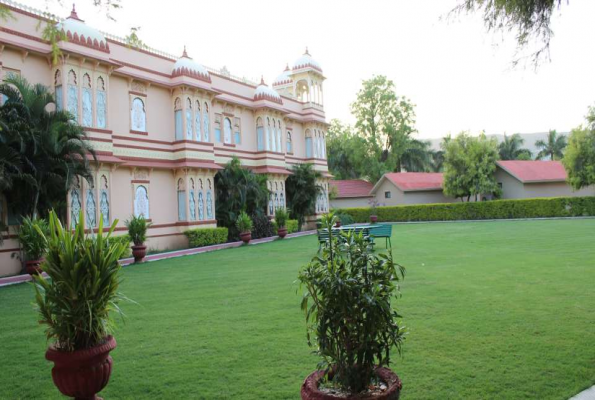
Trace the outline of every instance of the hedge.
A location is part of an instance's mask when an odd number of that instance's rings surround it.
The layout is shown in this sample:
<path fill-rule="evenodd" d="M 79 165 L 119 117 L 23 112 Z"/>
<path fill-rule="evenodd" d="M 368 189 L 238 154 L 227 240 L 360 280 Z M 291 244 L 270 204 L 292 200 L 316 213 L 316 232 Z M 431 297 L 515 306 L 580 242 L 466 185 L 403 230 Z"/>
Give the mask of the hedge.
<path fill-rule="evenodd" d="M 184 233 L 188 238 L 190 247 L 200 247 L 224 243 L 227 242 L 228 236 L 228 228 L 201 228 L 184 231 Z"/>
<path fill-rule="evenodd" d="M 115 236 L 110 236 L 110 241 L 114 242 L 122 243 L 126 246 L 126 250 L 122 254 L 121 258 L 127 258 L 132 256 L 131 246 L 130 248 L 131 241 L 130 237 L 127 233 L 123 235 Z"/>
<path fill-rule="evenodd" d="M 468 202 L 395 206 L 377 207 L 376 212 L 379 222 L 437 221 L 470 220 L 562 217 L 595 216 L 595 197 L 557 197 L 555 198 L 541 198 L 510 200 L 498 200 L 479 202 Z M 369 222 L 370 208 L 346 208 L 337 211 L 349 215 L 358 223 Z"/>
<path fill-rule="evenodd" d="M 297 220 L 293 220 L 289 219 L 291 220 L 287 220 L 286 225 L 288 235 L 289 234 L 294 233 L 298 231 L 298 222 Z M 275 235 L 277 235 L 277 229 L 278 229 L 275 221 L 272 221 L 272 222 L 274 229 Z"/>

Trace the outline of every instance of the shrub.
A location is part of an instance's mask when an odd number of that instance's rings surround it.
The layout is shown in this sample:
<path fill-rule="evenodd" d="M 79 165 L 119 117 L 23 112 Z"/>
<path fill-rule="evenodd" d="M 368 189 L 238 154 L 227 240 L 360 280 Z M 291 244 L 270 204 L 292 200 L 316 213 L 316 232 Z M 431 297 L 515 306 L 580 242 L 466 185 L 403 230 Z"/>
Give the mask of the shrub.
<path fill-rule="evenodd" d="M 557 197 L 555 198 L 542 198 L 511 200 L 499 200 L 480 202 L 469 202 L 437 204 L 429 204 L 381 207 L 377 209 L 378 222 L 436 221 L 500 219 L 536 218 L 549 217 L 562 217 L 595 216 L 595 197 Z M 369 214 L 369 208 L 347 208 L 340 211 L 349 215 L 358 223 L 368 222 Z"/>
<path fill-rule="evenodd" d="M 131 256 L 132 254 L 130 246 L 131 240 L 130 236 L 127 234 L 123 234 L 125 235 L 115 236 L 111 236 L 109 240 L 113 243 L 119 243 L 124 245 L 125 249 L 121 257 L 122 258 L 127 258 Z"/>
<path fill-rule="evenodd" d="M 345 226 L 348 225 L 355 223 L 354 219 L 353 218 L 350 214 L 343 212 L 343 210 L 338 210 L 334 211 L 335 216 L 337 216 L 341 222 L 341 225 Z"/>
<path fill-rule="evenodd" d="M 47 221 L 43 219 L 32 219 L 28 217 L 24 217 L 18 232 L 18 240 L 22 247 L 26 255 L 28 260 L 36 260 L 42 258 L 45 254 L 47 250 L 47 243 L 45 239 L 49 232 L 49 226 Z"/>
<path fill-rule="evenodd" d="M 127 220 L 125 223 L 128 229 L 128 234 L 134 245 L 139 246 L 143 245 L 146 240 L 146 234 L 147 230 L 150 225 L 142 215 L 138 216 L 132 216 L 131 220 Z"/>
<path fill-rule="evenodd" d="M 364 390 L 373 382 L 376 368 L 389 365 L 390 351 L 394 346 L 400 352 L 405 330 L 397 324 L 400 317 L 391 302 L 400 295 L 398 283 L 404 276 L 404 268 L 393 262 L 391 251 L 386 254 L 374 254 L 372 245 L 360 234 L 343 234 L 342 245 L 332 233 L 337 217 L 329 214 L 323 217 L 323 225 L 330 233 L 329 242 L 320 255 L 315 256 L 312 261 L 301 269 L 298 279 L 306 290 L 302 298 L 301 308 L 306 315 L 308 343 L 322 359 L 321 365 L 326 367 L 326 376 L 341 388 L 355 394 Z"/>
<path fill-rule="evenodd" d="M 252 230 L 253 224 L 252 220 L 248 214 L 246 212 L 242 211 L 238 216 L 238 217 L 236 221 L 236 226 L 238 230 L 240 233 L 249 232 Z"/>
<path fill-rule="evenodd" d="M 275 236 L 276 235 L 273 224 L 266 215 L 262 215 L 254 214 L 252 217 L 253 222 L 252 235 L 252 239 L 257 239 Z"/>
<path fill-rule="evenodd" d="M 220 228 L 203 228 L 188 230 L 184 232 L 189 241 L 189 247 L 201 247 L 218 244 L 225 243 L 228 237 L 228 228 L 218 227 Z"/>
<path fill-rule="evenodd" d="M 293 233 L 298 232 L 298 221 L 296 220 L 287 220 L 286 225 L 287 233 L 289 234 Z M 271 222 L 273 229 L 273 236 L 278 234 L 277 233 L 278 227 L 275 221 Z"/>
<path fill-rule="evenodd" d="M 289 217 L 289 215 L 287 211 L 284 207 L 279 207 L 278 209 L 277 207 L 275 214 L 275 218 L 276 226 L 281 227 L 286 227 L 286 224 Z"/>
<path fill-rule="evenodd" d="M 92 347 L 101 343 L 107 335 L 111 333 L 113 326 L 110 311 L 120 311 L 117 303 L 124 298 L 117 292 L 121 279 L 119 275 L 121 267 L 118 262 L 124 249 L 124 244 L 109 240 L 118 221 L 114 221 L 107 234 L 103 235 L 103 219 L 99 219 L 98 234 L 85 237 L 84 219 L 82 211 L 74 232 L 63 228 L 56 214 L 52 211 L 49 217 L 49 235 L 44 235 L 48 248 L 46 262 L 42 264 L 42 270 L 48 274 L 48 279 L 40 275 L 33 276 L 36 295 L 36 303 L 41 317 L 40 322 L 47 325 L 46 338 L 55 340 L 57 349 L 64 351 L 72 351 Z"/>

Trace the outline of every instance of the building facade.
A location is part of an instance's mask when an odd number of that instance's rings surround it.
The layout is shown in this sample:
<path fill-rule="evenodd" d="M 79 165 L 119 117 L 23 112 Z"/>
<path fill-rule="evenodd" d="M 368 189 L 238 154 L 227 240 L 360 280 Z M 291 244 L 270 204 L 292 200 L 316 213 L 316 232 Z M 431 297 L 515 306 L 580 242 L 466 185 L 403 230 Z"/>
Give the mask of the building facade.
<path fill-rule="evenodd" d="M 68 221 L 76 223 L 82 209 L 87 226 L 97 226 L 101 214 L 106 224 L 119 219 L 117 232 L 125 232 L 124 221 L 132 215 L 143 215 L 153 223 L 149 231 L 148 247 L 154 249 L 171 249 L 186 246 L 185 229 L 216 226 L 215 174 L 235 155 L 246 168 L 267 176 L 271 196 L 266 212 L 272 217 L 275 208 L 286 205 L 285 182 L 293 165 L 310 162 L 323 175 L 318 184 L 324 189 L 315 206 L 318 215 L 329 209 L 325 133 L 327 128 L 323 103 L 323 83 L 325 79 L 320 66 L 307 51 L 268 86 L 262 79 L 259 84 L 229 75 L 229 71 L 206 68 L 183 51 L 178 58 L 150 48 L 139 49 L 128 46 L 125 40 L 99 31 L 85 24 L 75 10 L 64 20 L 12 2 L 0 1 L 8 6 L 14 18 L 7 19 L 0 28 L 0 78 L 18 74 L 33 83 L 41 83 L 53 89 L 58 109 L 67 109 L 85 129 L 98 157 L 92 184 L 82 179 L 77 182 L 68 195 Z M 13 234 L 0 249 L 0 276 L 17 273 L 20 269 L 19 261 L 9 256 L 19 249 Z M 68 40 L 59 42 L 60 56 L 53 62 L 51 44 L 42 39 L 39 24 L 54 24 L 67 35 Z"/>

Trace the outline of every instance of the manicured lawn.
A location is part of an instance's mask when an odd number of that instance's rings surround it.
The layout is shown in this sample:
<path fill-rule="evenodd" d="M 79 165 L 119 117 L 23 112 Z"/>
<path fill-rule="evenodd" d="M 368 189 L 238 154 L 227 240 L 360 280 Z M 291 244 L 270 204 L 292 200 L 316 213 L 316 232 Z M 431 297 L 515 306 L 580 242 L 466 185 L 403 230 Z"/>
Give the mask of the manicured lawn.
<path fill-rule="evenodd" d="M 395 258 L 408 268 L 399 307 L 410 330 L 403 359 L 395 358 L 394 370 L 404 379 L 404 399 L 470 399 L 505 398 L 566 399 L 595 383 L 595 220 L 568 221 L 534 221 L 400 225 L 393 227 Z M 116 333 L 118 347 L 112 354 L 116 365 L 109 385 L 101 394 L 107 399 L 173 398 L 236 399 L 298 399 L 301 382 L 316 366 L 317 360 L 305 343 L 305 327 L 294 282 L 298 270 L 318 249 L 313 236 L 157 262 L 125 268 L 122 292 L 139 303 L 124 305 L 128 317 Z M 31 305 L 34 290 L 27 284 L 0 289 L 0 399 L 32 398 L 60 398 L 50 376 L 51 365 L 43 359 L 46 342 Z"/>

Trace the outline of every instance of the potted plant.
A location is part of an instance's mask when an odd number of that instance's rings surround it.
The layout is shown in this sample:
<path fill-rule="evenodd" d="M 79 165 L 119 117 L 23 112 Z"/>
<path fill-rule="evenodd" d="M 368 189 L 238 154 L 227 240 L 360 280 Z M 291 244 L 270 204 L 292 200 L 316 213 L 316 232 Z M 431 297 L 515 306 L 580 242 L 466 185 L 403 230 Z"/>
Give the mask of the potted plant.
<path fill-rule="evenodd" d="M 46 336 L 51 343 L 45 355 L 46 359 L 54 362 L 52 373 L 53 381 L 62 394 L 79 399 L 97 399 L 96 395 L 107 385 L 112 369 L 113 361 L 108 353 L 116 347 L 116 342 L 112 334 L 111 311 L 120 311 L 117 304 L 123 297 L 118 291 L 120 280 L 118 260 L 125 248 L 125 244 L 108 240 L 118 221 L 114 221 L 107 234 L 103 235 L 103 218 L 99 218 L 98 233 L 85 238 L 83 213 L 74 232 L 63 228 L 55 212 L 51 211 L 49 218 L 49 234 L 43 236 L 49 248 L 42 269 L 48 276 L 37 275 L 33 276 L 36 295 L 35 300 L 40 317 L 40 323 L 47 325 Z M 38 233 L 43 234 L 41 228 L 37 227 Z"/>
<path fill-rule="evenodd" d="M 369 200 L 370 210 L 370 221 L 373 225 L 374 224 L 376 223 L 378 218 L 376 212 L 377 208 L 379 205 L 379 203 L 376 198 L 373 198 Z"/>
<path fill-rule="evenodd" d="M 49 227 L 47 221 L 43 219 L 24 217 L 18 232 L 18 240 L 21 245 L 26 258 L 25 265 L 26 272 L 32 275 L 40 273 L 41 271 L 40 265 L 44 260 L 44 256 L 47 250 L 47 245 L 44 235 L 47 235 L 49 231 Z"/>
<path fill-rule="evenodd" d="M 128 229 L 128 233 L 133 244 L 131 247 L 134 259 L 136 263 L 142 262 L 146 254 L 146 246 L 143 244 L 146 240 L 146 236 L 147 230 L 150 225 L 144 217 L 142 215 L 138 216 L 134 216 L 129 220 L 125 222 L 126 226 Z"/>
<path fill-rule="evenodd" d="M 252 219 L 250 217 L 244 210 L 238 216 L 236 222 L 236 226 L 240 233 L 240 237 L 244 244 L 248 244 L 251 239 L 251 232 L 253 225 Z"/>
<path fill-rule="evenodd" d="M 281 207 L 276 209 L 275 217 L 275 221 L 277 225 L 277 233 L 279 237 L 279 238 L 283 239 L 287 234 L 287 229 L 286 224 L 289 217 L 289 215 L 287 211 L 284 207 Z"/>
<path fill-rule="evenodd" d="M 300 271 L 298 280 L 305 291 L 300 306 L 306 315 L 308 343 L 322 359 L 318 370 L 306 378 L 301 389 L 301 398 L 305 400 L 361 399 L 399 399 L 402 384 L 397 375 L 389 369 L 390 351 L 394 346 L 400 354 L 405 331 L 398 323 L 400 316 L 394 308 L 393 300 L 400 295 L 398 283 L 404 276 L 404 268 L 393 261 L 391 253 L 375 254 L 371 245 L 362 234 L 342 233 L 340 242 L 331 228 L 336 223 L 336 216 L 330 214 L 323 219 L 323 225 L 329 232 L 328 246 Z"/>

